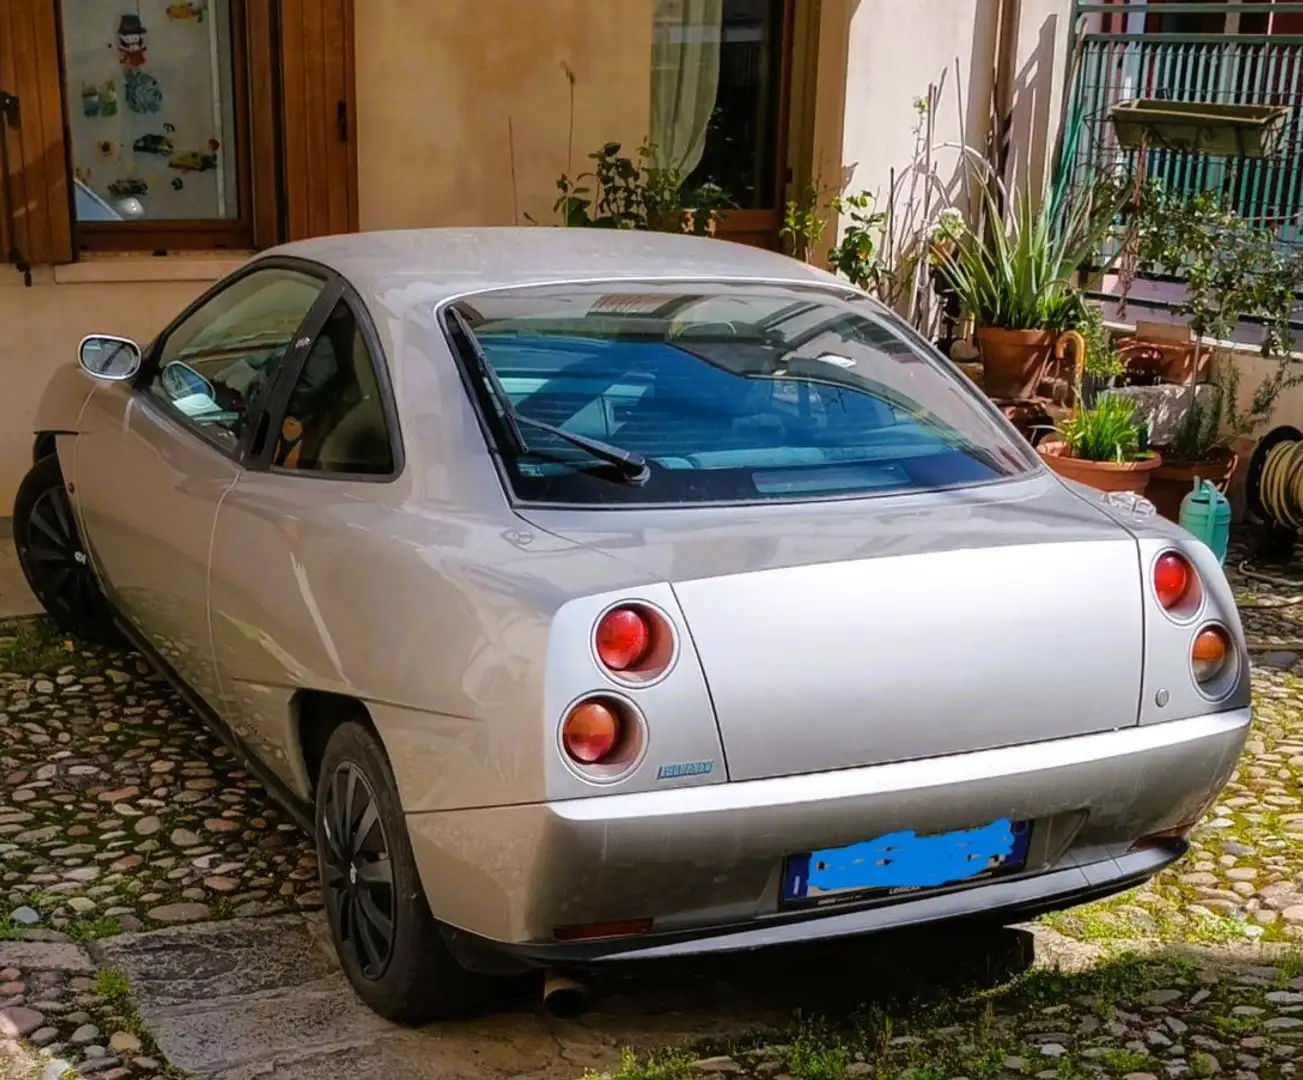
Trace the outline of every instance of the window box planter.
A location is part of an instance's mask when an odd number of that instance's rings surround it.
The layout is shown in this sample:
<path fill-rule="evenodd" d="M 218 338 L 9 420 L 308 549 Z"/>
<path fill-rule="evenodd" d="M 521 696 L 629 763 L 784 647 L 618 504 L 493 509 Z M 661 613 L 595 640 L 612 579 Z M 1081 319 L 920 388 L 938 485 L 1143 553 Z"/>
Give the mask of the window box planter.
<path fill-rule="evenodd" d="M 1109 115 L 1120 143 L 1125 149 L 1164 149 L 1221 156 L 1259 159 L 1273 156 L 1278 148 L 1290 110 L 1288 106 L 1254 105 L 1231 103 L 1189 102 L 1153 99 L 1138 99 L 1113 105 Z"/>

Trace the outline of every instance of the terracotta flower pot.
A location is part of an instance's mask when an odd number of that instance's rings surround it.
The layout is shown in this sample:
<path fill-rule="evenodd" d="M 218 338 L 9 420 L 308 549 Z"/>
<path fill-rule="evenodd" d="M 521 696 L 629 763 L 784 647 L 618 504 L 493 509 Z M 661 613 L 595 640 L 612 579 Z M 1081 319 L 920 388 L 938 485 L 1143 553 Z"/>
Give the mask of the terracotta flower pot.
<path fill-rule="evenodd" d="M 989 327 L 979 327 L 974 335 L 980 351 L 983 365 L 983 389 L 990 397 L 1002 399 L 1017 399 L 1035 396 L 1053 352 L 1057 334 L 1050 331 L 1038 330 L 1008 330 Z"/>
<path fill-rule="evenodd" d="M 1130 462 L 1101 462 L 1074 458 L 1067 443 L 1058 438 L 1041 440 L 1036 448 L 1049 468 L 1064 478 L 1088 485 L 1104 492 L 1132 492 L 1138 495 L 1145 494 L 1154 471 L 1162 465 L 1161 455 L 1151 451 L 1149 456 Z"/>
<path fill-rule="evenodd" d="M 1152 473 L 1146 496 L 1155 506 L 1161 515 L 1171 521 L 1178 523 L 1181 503 L 1191 490 L 1196 476 L 1208 481 L 1224 494 L 1235 474 L 1238 463 L 1238 455 L 1228 447 L 1215 447 L 1206 460 L 1197 462 L 1164 458 L 1161 466 Z"/>

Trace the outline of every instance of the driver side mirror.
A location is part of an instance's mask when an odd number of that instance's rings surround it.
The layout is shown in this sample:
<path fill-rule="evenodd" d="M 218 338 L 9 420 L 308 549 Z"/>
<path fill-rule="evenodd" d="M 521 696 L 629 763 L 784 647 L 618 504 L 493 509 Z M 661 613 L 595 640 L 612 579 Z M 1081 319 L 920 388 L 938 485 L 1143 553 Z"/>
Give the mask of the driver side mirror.
<path fill-rule="evenodd" d="M 84 338 L 79 345 L 78 360 L 83 369 L 96 378 L 112 381 L 124 381 L 133 378 L 142 364 L 142 352 L 139 345 L 129 339 L 108 335 L 92 335 Z"/>

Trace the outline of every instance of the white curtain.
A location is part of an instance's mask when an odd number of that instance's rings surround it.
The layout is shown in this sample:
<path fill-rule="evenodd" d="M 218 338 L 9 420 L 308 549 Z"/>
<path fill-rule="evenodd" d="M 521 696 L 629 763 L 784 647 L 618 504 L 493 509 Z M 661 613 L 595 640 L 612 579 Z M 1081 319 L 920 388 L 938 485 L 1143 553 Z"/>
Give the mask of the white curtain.
<path fill-rule="evenodd" d="M 723 0 L 655 0 L 653 40 L 650 137 L 654 145 L 652 163 L 659 168 L 679 168 L 685 177 L 697 167 L 703 155 L 709 121 L 715 106 L 719 83 L 722 30 Z"/>

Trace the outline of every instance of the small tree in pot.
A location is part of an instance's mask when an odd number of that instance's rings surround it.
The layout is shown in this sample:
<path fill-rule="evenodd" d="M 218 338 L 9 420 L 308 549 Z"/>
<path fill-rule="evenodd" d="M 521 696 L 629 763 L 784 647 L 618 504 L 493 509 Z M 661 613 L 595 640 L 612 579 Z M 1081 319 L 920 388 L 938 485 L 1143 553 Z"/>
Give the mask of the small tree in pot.
<path fill-rule="evenodd" d="M 1303 292 L 1303 254 L 1283 250 L 1275 233 L 1244 220 L 1211 192 L 1180 202 L 1156 199 L 1163 220 L 1147 224 L 1148 261 L 1161 260 L 1170 273 L 1185 265 L 1187 295 L 1178 310 L 1187 316 L 1195 338 L 1195 359 L 1184 372 L 1188 388 L 1178 426 L 1146 493 L 1163 516 L 1177 521 L 1181 503 L 1197 476 L 1226 491 L 1239 464 L 1233 441 L 1251 435 L 1267 422 L 1281 394 L 1303 382 L 1303 373 L 1296 372 L 1290 356 L 1295 344 L 1291 323 L 1298 293 Z M 1206 336 L 1228 340 L 1245 315 L 1265 324 L 1260 355 L 1276 362 L 1271 372 L 1260 381 L 1244 410 L 1239 407 L 1240 371 L 1236 357 L 1225 352 L 1219 359 L 1220 375 L 1215 393 L 1203 399 L 1199 395 L 1198 375 L 1207 366 L 1198 359 Z"/>

